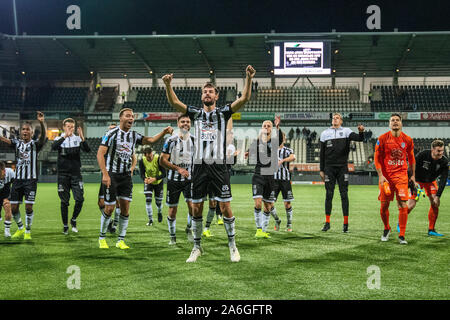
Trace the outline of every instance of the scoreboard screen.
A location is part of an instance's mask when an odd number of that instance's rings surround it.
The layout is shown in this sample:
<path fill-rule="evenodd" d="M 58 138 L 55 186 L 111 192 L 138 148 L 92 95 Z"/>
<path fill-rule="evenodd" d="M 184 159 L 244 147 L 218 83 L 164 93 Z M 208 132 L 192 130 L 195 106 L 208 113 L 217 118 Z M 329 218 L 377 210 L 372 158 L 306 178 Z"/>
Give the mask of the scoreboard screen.
<path fill-rule="evenodd" d="M 330 53 L 331 47 L 329 42 L 306 42 L 300 41 L 298 42 L 287 42 L 275 43 L 273 52 L 274 62 L 274 74 L 277 75 L 331 75 L 330 58 L 331 54 Z"/>

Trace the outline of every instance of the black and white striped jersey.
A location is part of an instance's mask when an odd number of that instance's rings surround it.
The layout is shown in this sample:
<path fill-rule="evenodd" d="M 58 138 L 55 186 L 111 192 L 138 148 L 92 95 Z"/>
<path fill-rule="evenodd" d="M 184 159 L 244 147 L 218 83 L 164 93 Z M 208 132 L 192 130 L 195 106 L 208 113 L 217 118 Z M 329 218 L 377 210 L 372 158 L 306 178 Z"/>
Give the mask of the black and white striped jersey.
<path fill-rule="evenodd" d="M 106 155 L 106 168 L 108 172 L 122 174 L 131 173 L 131 167 L 135 150 L 136 144 L 142 145 L 143 140 L 143 136 L 135 131 L 131 130 L 127 132 L 120 129 L 120 127 L 115 127 L 107 132 L 102 139 L 101 146 L 104 146 L 108 148 Z"/>
<path fill-rule="evenodd" d="M 52 150 L 58 150 L 58 158 L 57 162 L 58 174 L 64 174 L 79 175 L 81 174 L 80 169 L 81 167 L 80 150 L 82 150 L 85 152 L 90 152 L 90 148 L 86 141 L 82 141 L 79 136 L 73 135 L 66 138 L 64 133 L 60 136 L 56 137 L 52 145 Z"/>
<path fill-rule="evenodd" d="M 25 140 L 13 138 L 15 139 L 11 139 L 11 147 L 15 148 L 16 166 L 16 180 L 23 180 L 38 179 L 38 171 L 37 162 L 38 152 L 42 149 L 43 145 L 37 140 L 31 140 L 28 142 L 23 141 Z"/>
<path fill-rule="evenodd" d="M 291 177 L 289 169 L 290 162 L 283 162 L 276 173 L 274 175 L 274 179 L 277 180 L 285 180 L 290 181 Z M 284 147 L 278 149 L 278 159 L 279 161 L 287 158 L 292 154 L 295 152 L 290 148 Z"/>
<path fill-rule="evenodd" d="M 171 163 L 177 166 L 185 169 L 189 172 L 189 176 L 187 179 L 176 171 L 168 169 L 167 177 L 168 181 L 180 181 L 191 180 L 192 167 L 194 150 L 195 138 L 193 135 L 189 135 L 189 139 L 181 139 L 179 135 L 174 135 L 166 139 L 162 152 L 170 155 L 169 159 Z"/>
<path fill-rule="evenodd" d="M 2 179 L 0 179 L 0 192 L 6 187 L 11 184 L 11 182 L 15 177 L 15 173 L 13 169 L 9 168 L 5 168 L 5 177 Z"/>
<path fill-rule="evenodd" d="M 278 157 L 275 151 L 283 142 L 281 129 L 278 129 L 276 134 L 272 136 L 269 140 L 265 142 L 261 137 L 259 137 L 251 143 L 248 151 L 249 153 L 249 165 L 256 164 L 254 173 L 258 175 L 271 176 L 275 174 L 278 168 Z"/>
<path fill-rule="evenodd" d="M 187 114 L 193 124 L 195 140 L 195 147 L 193 160 L 195 164 L 205 163 L 210 164 L 214 163 L 221 164 L 225 164 L 226 136 L 226 128 L 227 122 L 231 117 L 233 113 L 230 103 L 228 105 L 221 107 L 217 107 L 210 112 L 206 112 L 203 108 L 188 106 L 186 115 Z"/>

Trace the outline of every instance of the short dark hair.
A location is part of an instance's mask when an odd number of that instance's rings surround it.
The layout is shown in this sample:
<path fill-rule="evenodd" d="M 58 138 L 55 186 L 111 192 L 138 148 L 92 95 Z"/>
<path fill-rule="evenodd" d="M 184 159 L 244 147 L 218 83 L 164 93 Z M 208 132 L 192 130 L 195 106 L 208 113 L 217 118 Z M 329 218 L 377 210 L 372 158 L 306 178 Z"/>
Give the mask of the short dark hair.
<path fill-rule="evenodd" d="M 32 130 L 33 128 L 32 123 L 29 121 L 26 121 L 22 122 L 22 123 L 20 127 L 21 130 L 24 125 L 28 125 Z"/>
<path fill-rule="evenodd" d="M 216 94 L 219 94 L 219 91 L 217 87 L 211 82 L 207 82 L 203 85 L 202 90 L 205 88 L 214 88 Z"/>
<path fill-rule="evenodd" d="M 5 162 L 1 161 L 0 162 L 0 170 L 4 170 L 6 167 L 6 166 Z"/>
<path fill-rule="evenodd" d="M 180 119 L 187 117 L 188 118 L 190 118 L 186 112 L 185 114 L 181 114 L 177 119 L 177 123 Z"/>
<path fill-rule="evenodd" d="M 431 145 L 432 148 L 441 147 L 445 146 L 444 145 L 444 142 L 442 140 L 436 139 L 438 140 L 434 140 Z"/>
<path fill-rule="evenodd" d="M 392 113 L 391 113 L 390 119 L 391 118 L 395 116 L 399 117 L 401 121 L 402 119 L 402 117 L 400 113 L 396 112 Z"/>
<path fill-rule="evenodd" d="M 153 150 L 151 147 L 146 147 L 143 151 L 144 155 L 149 154 L 151 154 Z"/>

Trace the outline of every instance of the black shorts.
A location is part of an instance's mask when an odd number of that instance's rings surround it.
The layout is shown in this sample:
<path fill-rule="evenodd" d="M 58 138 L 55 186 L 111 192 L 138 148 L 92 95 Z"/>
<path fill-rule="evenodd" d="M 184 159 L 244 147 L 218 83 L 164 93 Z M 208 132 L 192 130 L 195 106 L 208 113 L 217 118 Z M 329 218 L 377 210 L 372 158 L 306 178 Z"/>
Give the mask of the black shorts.
<path fill-rule="evenodd" d="M 64 175 L 60 174 L 62 175 L 58 175 L 58 194 L 60 198 L 62 203 L 69 204 L 70 196 L 70 190 L 72 190 L 73 195 L 76 202 L 84 202 L 84 191 L 82 177 L 80 176 Z"/>
<path fill-rule="evenodd" d="M 164 190 L 163 185 L 164 187 L 164 183 L 162 181 L 158 184 L 144 184 L 144 193 L 145 197 L 149 197 L 151 198 L 154 194 L 155 199 L 162 200 L 163 200 Z"/>
<path fill-rule="evenodd" d="M 324 168 L 325 178 L 325 184 L 326 190 L 330 190 L 334 191 L 335 186 L 336 182 L 337 182 L 342 193 L 344 190 L 345 192 L 348 190 L 349 180 L 349 176 L 348 167 L 346 164 L 345 166 L 335 167 L 326 167 Z"/>
<path fill-rule="evenodd" d="M 168 207 L 174 207 L 178 206 L 179 198 L 180 198 L 180 194 L 183 193 L 186 202 L 191 201 L 192 201 L 191 196 L 191 181 L 189 180 L 187 181 L 167 181 L 166 203 Z"/>
<path fill-rule="evenodd" d="M 274 182 L 275 181 L 273 175 L 264 175 L 254 174 L 252 180 L 252 187 L 253 199 L 260 198 L 265 202 L 273 203 L 275 200 L 275 195 L 274 191 L 275 187 Z"/>
<path fill-rule="evenodd" d="M 105 191 L 104 190 L 105 186 L 101 183 L 100 184 L 98 195 L 99 200 L 100 199 L 104 199 L 104 195 Z"/>
<path fill-rule="evenodd" d="M 294 200 L 294 199 L 292 191 L 291 181 L 287 180 L 278 180 L 274 179 L 275 183 L 274 196 L 276 202 L 280 192 L 281 191 L 283 199 L 285 202 L 289 202 Z"/>
<path fill-rule="evenodd" d="M 205 201 L 208 195 L 210 196 L 210 200 L 216 200 L 220 202 L 228 202 L 232 200 L 231 188 L 229 171 L 226 164 L 194 164 L 192 171 L 192 177 L 191 194 L 193 203 L 199 203 Z"/>
<path fill-rule="evenodd" d="M 133 184 L 131 176 L 129 173 L 125 174 L 118 174 L 109 172 L 109 175 L 111 180 L 111 184 L 108 189 L 105 184 L 103 188 L 104 194 L 103 193 L 104 199 L 106 205 L 116 205 L 116 198 L 126 200 L 132 202 L 132 194 Z"/>
<path fill-rule="evenodd" d="M 10 197 L 11 190 L 10 185 L 10 183 L 9 183 L 3 187 L 0 191 L 0 210 L 2 206 L 5 199 L 9 199 Z"/>
<path fill-rule="evenodd" d="M 37 179 L 32 179 L 30 180 L 14 180 L 12 184 L 10 200 L 11 204 L 21 204 L 24 197 L 25 197 L 25 204 L 34 204 L 37 190 Z"/>

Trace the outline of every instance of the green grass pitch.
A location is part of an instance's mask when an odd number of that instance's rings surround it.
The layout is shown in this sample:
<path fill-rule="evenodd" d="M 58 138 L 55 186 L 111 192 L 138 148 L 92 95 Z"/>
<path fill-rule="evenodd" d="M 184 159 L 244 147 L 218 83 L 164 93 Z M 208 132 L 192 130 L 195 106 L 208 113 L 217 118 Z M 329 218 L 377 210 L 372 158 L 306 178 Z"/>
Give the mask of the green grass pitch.
<path fill-rule="evenodd" d="M 271 231 L 272 239 L 254 239 L 255 227 L 250 185 L 232 185 L 232 208 L 236 218 L 236 242 L 241 255 L 240 263 L 231 263 L 224 227 L 216 224 L 215 218 L 211 229 L 214 237 L 201 241 L 206 253 L 193 264 L 185 263 L 193 245 L 187 241 L 184 231 L 187 212 L 183 201 L 178 212 L 177 227 L 177 246 L 168 246 L 169 238 L 166 219 L 167 207 L 164 205 L 164 221 L 151 227 L 146 226 L 147 219 L 142 184 L 135 184 L 126 243 L 132 248 L 124 252 L 114 247 L 116 236 L 108 234 L 107 239 L 110 249 L 101 251 L 98 246 L 100 215 L 97 205 L 98 184 L 85 184 L 85 204 L 78 221 L 79 234 L 63 235 L 56 184 L 41 184 L 38 188 L 31 242 L 4 240 L 2 230 L 0 238 L 0 299 L 195 299 L 400 299 L 449 299 L 450 196 L 444 191 L 436 229 L 446 235 L 442 238 L 427 237 L 429 203 L 427 198 L 421 200 L 409 217 L 406 234 L 409 244 L 405 246 L 398 244 L 395 228 L 398 216 L 397 204 L 391 203 L 391 225 L 393 229 L 389 243 L 379 242 L 383 227 L 379 212 L 378 191 L 376 186 L 349 186 L 350 205 L 349 234 L 342 234 L 342 214 L 338 190 L 336 189 L 330 231 L 322 233 L 325 191 L 323 186 L 294 185 L 294 233 L 285 232 L 286 215 L 281 200 L 276 206 L 282 221 L 280 233 Z M 66 269 L 74 264 L 80 268 L 81 289 L 68 289 L 67 280 L 71 276 Z M 367 283 L 372 273 L 368 273 L 368 266 L 377 266 L 380 271 L 379 289 L 369 289 Z M 13 223 L 12 234 L 18 227 Z M 71 199 L 70 214 L 74 204 Z M 271 218 L 270 231 L 274 224 Z M 20 208 L 24 219 L 24 208 Z"/>

